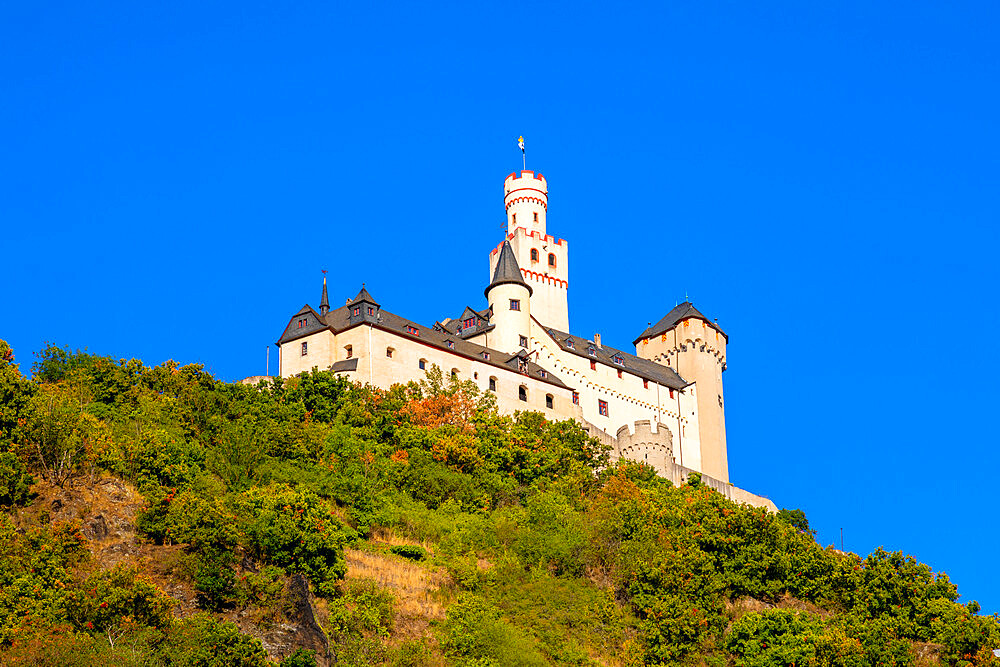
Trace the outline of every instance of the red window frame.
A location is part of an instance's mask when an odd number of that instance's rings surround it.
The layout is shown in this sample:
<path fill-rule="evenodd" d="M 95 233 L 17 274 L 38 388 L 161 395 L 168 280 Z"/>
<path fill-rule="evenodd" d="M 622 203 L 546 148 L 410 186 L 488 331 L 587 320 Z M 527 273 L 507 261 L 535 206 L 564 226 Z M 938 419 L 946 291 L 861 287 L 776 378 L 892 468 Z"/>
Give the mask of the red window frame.
<path fill-rule="evenodd" d="M 598 399 L 598 403 L 599 413 L 602 416 L 608 417 L 609 415 L 608 403 L 606 401 Z"/>

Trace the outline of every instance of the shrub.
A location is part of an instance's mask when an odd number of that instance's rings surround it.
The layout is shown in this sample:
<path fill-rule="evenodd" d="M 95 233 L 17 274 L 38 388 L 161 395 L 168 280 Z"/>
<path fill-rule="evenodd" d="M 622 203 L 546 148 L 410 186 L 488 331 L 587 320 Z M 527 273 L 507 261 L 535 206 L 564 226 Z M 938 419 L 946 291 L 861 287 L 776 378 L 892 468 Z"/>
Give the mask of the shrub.
<path fill-rule="evenodd" d="M 389 552 L 407 559 L 414 561 L 418 561 L 422 560 L 426 557 L 427 553 L 425 549 L 419 546 L 411 545 L 396 545 L 389 548 Z"/>
<path fill-rule="evenodd" d="M 266 667 L 270 665 L 260 640 L 242 633 L 232 622 L 220 621 L 205 613 L 201 612 L 189 618 L 176 622 L 170 633 L 162 651 L 168 659 L 170 667 Z"/>
<path fill-rule="evenodd" d="M 441 644 L 448 656 L 460 659 L 459 664 L 482 666 L 493 665 L 500 666 L 524 667 L 547 664 L 531 638 L 502 618 L 495 606 L 484 599 L 467 593 L 447 609 L 447 616 L 442 628 Z"/>
<path fill-rule="evenodd" d="M 289 572 L 299 572 L 308 576 L 318 594 L 327 597 L 335 593 L 335 582 L 346 574 L 346 562 L 343 551 L 344 545 L 356 539 L 356 533 L 340 521 L 331 507 L 314 493 L 280 486 L 251 489 L 237 496 L 233 503 L 237 515 L 245 517 L 243 525 L 245 546 L 249 552 L 261 561 L 281 567 Z"/>
<path fill-rule="evenodd" d="M 0 452 L 0 506 L 13 506 L 27 504 L 29 497 L 30 487 L 35 479 L 29 474 L 20 458 L 11 452 Z"/>

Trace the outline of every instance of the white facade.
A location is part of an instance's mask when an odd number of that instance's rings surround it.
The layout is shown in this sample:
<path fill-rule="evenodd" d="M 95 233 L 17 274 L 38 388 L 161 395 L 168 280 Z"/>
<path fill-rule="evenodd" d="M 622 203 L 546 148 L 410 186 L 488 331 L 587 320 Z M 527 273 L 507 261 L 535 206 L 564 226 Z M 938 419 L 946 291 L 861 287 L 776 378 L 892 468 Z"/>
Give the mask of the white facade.
<path fill-rule="evenodd" d="M 729 481 L 722 388 L 727 339 L 724 333 L 688 303 L 677 307 L 635 340 L 636 352 L 632 354 L 568 333 L 568 244 L 547 234 L 548 186 L 543 176 L 525 170 L 505 178 L 504 203 L 509 223 L 505 240 L 491 252 L 487 310 L 466 309 L 460 320 L 444 320 L 431 326 L 417 324 L 384 310 L 364 290 L 344 307 L 327 312 L 325 285 L 320 313 L 306 305 L 290 322 L 279 342 L 282 378 L 315 368 L 343 373 L 358 382 L 386 388 L 396 383 L 422 379 L 433 365 L 496 394 L 500 411 L 537 410 L 553 419 L 574 418 L 611 445 L 617 455 L 646 461 L 672 479 L 681 479 L 692 470 L 706 474 L 716 489 L 724 491 Z"/>

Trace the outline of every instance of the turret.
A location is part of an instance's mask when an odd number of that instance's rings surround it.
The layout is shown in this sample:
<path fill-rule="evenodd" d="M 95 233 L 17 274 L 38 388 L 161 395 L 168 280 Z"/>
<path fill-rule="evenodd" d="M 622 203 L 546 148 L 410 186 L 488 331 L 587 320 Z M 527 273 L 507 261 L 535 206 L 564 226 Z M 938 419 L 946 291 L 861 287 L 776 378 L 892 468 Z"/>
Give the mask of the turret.
<path fill-rule="evenodd" d="M 508 233 L 512 235 L 517 227 L 522 227 L 531 232 L 535 232 L 544 237 L 546 233 L 547 189 L 547 183 L 544 177 L 531 171 L 524 171 L 510 174 L 505 180 L 504 187 L 505 196 L 504 201 L 508 222 Z"/>
<path fill-rule="evenodd" d="M 485 293 L 492 313 L 490 321 L 495 327 L 490 346 L 505 352 L 514 353 L 526 347 L 530 329 L 530 298 L 533 290 L 524 280 L 512 248 L 508 240 L 503 242 L 490 285 L 486 288 Z"/>
<path fill-rule="evenodd" d="M 722 375 L 726 367 L 726 349 L 728 337 L 717 324 L 709 320 L 688 301 L 671 310 L 663 319 L 646 329 L 635 341 L 637 356 L 668 366 L 674 370 L 687 382 L 694 383 L 684 391 L 692 394 L 696 402 L 701 458 L 701 472 L 723 481 L 729 481 Z"/>

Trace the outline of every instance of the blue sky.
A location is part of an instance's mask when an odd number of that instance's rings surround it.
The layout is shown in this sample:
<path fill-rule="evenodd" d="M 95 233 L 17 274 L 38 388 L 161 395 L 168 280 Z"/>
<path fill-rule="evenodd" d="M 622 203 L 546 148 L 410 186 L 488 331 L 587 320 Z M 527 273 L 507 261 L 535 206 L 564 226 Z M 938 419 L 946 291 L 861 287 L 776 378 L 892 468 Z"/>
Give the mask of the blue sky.
<path fill-rule="evenodd" d="M 529 167 L 545 173 L 550 187 L 549 232 L 569 242 L 571 329 L 624 348 L 686 295 L 730 334 L 726 388 L 730 469 L 734 483 L 806 512 L 822 540 L 865 554 L 879 545 L 904 550 L 954 578 L 965 600 L 978 599 L 986 612 L 1000 612 L 1000 581 L 992 570 L 1000 540 L 997 512 L 997 265 L 1000 168 L 999 6 L 994 3 L 655 3 L 650 5 L 473 3 L 435 4 L 177 3 L 8 3 L 0 9 L 0 276 L 0 336 L 11 342 L 25 371 L 44 341 L 147 362 L 197 362 L 227 381 L 264 372 L 266 348 L 303 303 L 318 303 L 322 268 L 329 269 L 332 302 L 354 295 L 363 281 L 386 309 L 427 324 L 484 302 L 488 251 L 503 238 L 502 180 L 521 164 L 514 138 L 526 137 Z"/>

